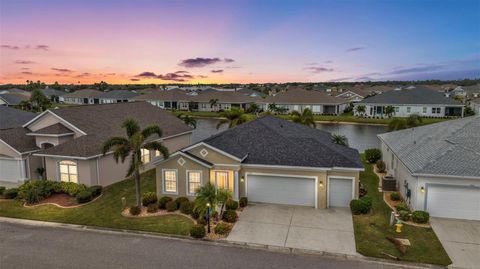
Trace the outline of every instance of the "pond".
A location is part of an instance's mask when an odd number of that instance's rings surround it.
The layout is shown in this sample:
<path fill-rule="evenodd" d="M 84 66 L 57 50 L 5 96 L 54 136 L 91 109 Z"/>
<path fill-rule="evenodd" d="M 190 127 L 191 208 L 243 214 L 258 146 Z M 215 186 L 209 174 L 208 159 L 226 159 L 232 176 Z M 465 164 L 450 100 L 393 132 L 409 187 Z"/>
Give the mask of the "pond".
<path fill-rule="evenodd" d="M 355 148 L 362 152 L 369 148 L 378 148 L 380 145 L 377 135 L 385 132 L 385 127 L 378 125 L 343 124 L 333 123 L 317 123 L 317 128 L 331 133 L 344 135 L 348 138 L 349 144 L 352 148 Z M 216 127 L 219 121 L 216 119 L 197 119 L 197 127 L 193 133 L 192 142 L 195 143 L 227 129 L 227 124 L 222 125 L 217 131 Z"/>

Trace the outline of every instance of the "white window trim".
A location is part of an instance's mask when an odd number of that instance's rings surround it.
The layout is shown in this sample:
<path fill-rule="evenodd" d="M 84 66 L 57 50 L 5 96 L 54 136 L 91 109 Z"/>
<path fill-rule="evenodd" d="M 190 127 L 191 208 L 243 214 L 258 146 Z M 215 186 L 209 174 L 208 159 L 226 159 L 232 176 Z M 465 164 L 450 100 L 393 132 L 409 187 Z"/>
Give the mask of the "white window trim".
<path fill-rule="evenodd" d="M 200 173 L 200 186 L 202 186 L 203 182 L 203 172 L 200 170 L 186 170 L 186 195 L 189 196 L 194 196 L 197 194 L 195 193 L 190 192 L 190 182 L 189 173 L 193 172 L 197 172 Z"/>
<path fill-rule="evenodd" d="M 217 182 L 217 172 L 222 172 L 227 174 L 227 178 L 226 183 L 227 183 L 226 188 L 228 190 L 230 190 L 229 181 L 230 181 L 229 178 L 229 171 L 227 170 L 214 170 L 214 178 L 215 188 L 219 189 Z M 233 185 L 232 188 L 233 190 Z"/>
<path fill-rule="evenodd" d="M 356 183 L 355 177 L 342 176 L 338 176 L 332 175 L 331 176 L 327 176 L 327 208 L 331 207 L 330 206 L 329 202 L 330 192 L 330 179 L 333 178 L 348 179 L 352 180 L 352 192 L 351 199 L 355 199 L 356 197 L 355 195 L 356 187 L 355 181 Z"/>
<path fill-rule="evenodd" d="M 80 177 L 78 161 L 74 159 L 60 159 L 56 161 L 56 173 L 57 171 L 56 177 L 56 181 L 58 182 L 62 182 L 61 179 L 60 166 L 60 162 L 65 161 L 70 161 L 75 162 L 75 163 L 77 170 L 77 184 L 81 184 L 80 181 Z M 67 182 L 71 182 L 69 176 L 69 181 Z"/>
<path fill-rule="evenodd" d="M 178 175 L 178 169 L 162 169 L 162 194 L 171 194 L 178 195 L 178 184 L 179 180 Z M 176 177 L 176 192 L 171 192 L 165 191 L 165 171 L 175 171 Z"/>

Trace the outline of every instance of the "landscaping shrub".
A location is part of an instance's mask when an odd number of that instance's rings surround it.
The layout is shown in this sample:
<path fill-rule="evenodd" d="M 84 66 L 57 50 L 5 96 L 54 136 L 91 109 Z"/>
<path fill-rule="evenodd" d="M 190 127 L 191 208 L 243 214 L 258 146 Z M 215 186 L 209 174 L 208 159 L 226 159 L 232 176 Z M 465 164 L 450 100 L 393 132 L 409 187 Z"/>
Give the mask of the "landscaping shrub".
<path fill-rule="evenodd" d="M 225 235 L 230 231 L 230 227 L 227 224 L 223 223 L 220 222 L 219 224 L 218 222 L 214 229 L 214 231 L 216 234 Z"/>
<path fill-rule="evenodd" d="M 131 206 L 129 210 L 130 214 L 133 215 L 139 215 L 141 213 L 141 209 L 139 207 L 135 206 Z"/>
<path fill-rule="evenodd" d="M 211 214 L 211 218 L 213 219 L 217 219 L 218 217 L 218 211 L 212 211 Z"/>
<path fill-rule="evenodd" d="M 68 195 L 73 197 L 75 196 L 82 191 L 84 191 L 88 188 L 83 184 L 79 184 L 72 182 L 59 182 L 57 187 L 54 187 L 55 191 L 58 193 L 64 193 Z"/>
<path fill-rule="evenodd" d="M 103 187 L 99 185 L 95 185 L 90 187 L 86 190 L 90 192 L 91 192 L 92 196 L 92 198 L 97 196 L 101 194 L 103 189 Z"/>
<path fill-rule="evenodd" d="M 147 206 L 151 204 L 156 204 L 158 200 L 157 196 L 155 192 L 146 192 L 142 194 L 142 204 L 143 206 Z"/>
<path fill-rule="evenodd" d="M 400 219 L 404 221 L 408 221 L 410 218 L 410 212 L 408 211 L 403 210 L 398 212 L 399 216 Z"/>
<path fill-rule="evenodd" d="M 395 207 L 397 211 L 397 212 L 402 211 L 406 211 L 410 212 L 410 210 L 408 206 L 404 203 L 402 203 L 395 206 Z"/>
<path fill-rule="evenodd" d="M 7 199 L 15 199 L 17 197 L 18 193 L 18 189 L 16 188 L 10 188 L 12 189 L 7 189 L 4 193 L 4 198 Z"/>
<path fill-rule="evenodd" d="M 191 217 L 194 219 L 198 219 L 200 215 L 201 214 L 197 211 L 199 210 L 193 210 L 193 206 L 192 208 Z"/>
<path fill-rule="evenodd" d="M 400 199 L 401 198 L 399 193 L 397 192 L 392 192 L 390 195 L 390 199 L 393 201 L 399 201 Z"/>
<path fill-rule="evenodd" d="M 6 189 L 6 187 L 4 186 L 0 186 L 0 195 L 3 195 Z"/>
<path fill-rule="evenodd" d="M 86 203 L 92 200 L 92 193 L 90 191 L 86 190 L 79 192 L 76 196 L 77 202 L 81 204 L 82 203 Z"/>
<path fill-rule="evenodd" d="M 350 207 L 353 214 L 357 215 L 361 214 L 365 214 L 369 212 L 372 206 L 372 201 L 371 197 L 367 196 L 365 196 L 359 199 L 353 199 L 350 203 Z"/>
<path fill-rule="evenodd" d="M 223 214 L 222 219 L 227 222 L 232 223 L 236 222 L 238 216 L 236 212 L 237 211 L 231 210 L 226 210 Z"/>
<path fill-rule="evenodd" d="M 18 197 L 21 199 L 27 199 L 27 194 L 30 190 L 35 189 L 38 196 L 40 200 L 44 198 L 47 198 L 51 196 L 54 192 L 54 182 L 49 181 L 45 180 L 30 180 L 18 187 Z"/>
<path fill-rule="evenodd" d="M 377 161 L 381 159 L 382 155 L 381 150 L 379 149 L 374 148 L 370 149 L 367 149 L 365 152 L 365 157 L 368 162 L 372 164 L 377 162 Z"/>
<path fill-rule="evenodd" d="M 190 236 L 192 236 L 194 238 L 201 238 L 205 237 L 206 233 L 205 230 L 205 226 L 200 224 L 196 224 L 192 226 L 190 230 Z"/>
<path fill-rule="evenodd" d="M 425 211 L 414 211 L 412 214 L 412 220 L 416 223 L 427 223 L 429 220 L 429 213 Z"/>
<path fill-rule="evenodd" d="M 179 208 L 182 214 L 187 214 L 187 215 L 192 213 L 193 207 L 193 202 L 188 201 L 184 201 L 180 204 Z"/>
<path fill-rule="evenodd" d="M 385 173 L 386 166 L 384 161 L 383 160 L 379 160 L 376 162 L 377 172 L 381 173 Z"/>
<path fill-rule="evenodd" d="M 239 206 L 242 207 L 242 208 L 247 206 L 248 204 L 248 198 L 246 197 L 241 197 L 239 201 Z"/>
<path fill-rule="evenodd" d="M 189 199 L 186 197 L 179 197 L 175 199 L 176 207 L 179 208 L 181 203 L 184 202 L 189 202 Z"/>
<path fill-rule="evenodd" d="M 147 212 L 150 213 L 154 213 L 158 211 L 158 207 L 156 203 L 151 203 L 153 204 L 149 204 L 147 207 Z"/>
<path fill-rule="evenodd" d="M 166 205 L 166 209 L 168 212 L 172 212 L 177 210 L 178 209 L 177 207 L 177 203 L 176 205 L 175 201 L 169 201 Z"/>
<path fill-rule="evenodd" d="M 28 190 L 25 196 L 26 202 L 27 204 L 31 205 L 39 203 L 41 198 L 40 199 L 39 190 L 35 188 Z"/>
<path fill-rule="evenodd" d="M 227 199 L 226 206 L 225 204 L 227 210 L 237 210 L 239 205 L 239 203 L 238 202 L 231 199 L 229 199 L 228 201 Z"/>
<path fill-rule="evenodd" d="M 173 200 L 172 198 L 167 196 L 164 196 L 159 199 L 159 208 L 162 209 L 166 209 L 166 207 L 167 203 Z"/>
<path fill-rule="evenodd" d="M 366 195 L 366 196 L 361 197 L 363 198 L 358 199 L 362 201 L 365 203 L 367 207 L 367 211 L 369 211 L 371 209 L 372 205 L 372 198 L 370 196 Z"/>
<path fill-rule="evenodd" d="M 206 225 L 207 223 L 207 222 L 206 218 L 203 218 L 201 217 L 197 219 L 197 223 L 202 225 Z"/>

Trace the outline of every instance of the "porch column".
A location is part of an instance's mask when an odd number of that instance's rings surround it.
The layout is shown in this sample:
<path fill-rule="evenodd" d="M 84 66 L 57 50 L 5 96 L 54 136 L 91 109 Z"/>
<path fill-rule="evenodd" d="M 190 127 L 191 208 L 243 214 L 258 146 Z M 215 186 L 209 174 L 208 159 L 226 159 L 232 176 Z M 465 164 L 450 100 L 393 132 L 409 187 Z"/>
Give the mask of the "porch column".
<path fill-rule="evenodd" d="M 234 191 L 233 196 L 234 200 L 239 200 L 239 175 L 238 171 L 235 171 L 234 174 Z"/>

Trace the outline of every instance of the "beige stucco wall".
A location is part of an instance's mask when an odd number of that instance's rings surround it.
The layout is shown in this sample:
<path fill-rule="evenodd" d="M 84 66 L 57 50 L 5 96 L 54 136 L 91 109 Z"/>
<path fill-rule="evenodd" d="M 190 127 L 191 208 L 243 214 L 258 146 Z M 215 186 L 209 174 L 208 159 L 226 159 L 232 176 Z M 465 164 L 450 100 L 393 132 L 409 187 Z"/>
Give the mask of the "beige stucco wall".
<path fill-rule="evenodd" d="M 208 147 L 207 147 L 200 145 L 196 147 L 189 150 L 189 154 L 190 153 L 203 159 L 211 163 L 216 164 L 231 164 L 238 165 L 239 161 L 235 160 L 220 153 Z M 208 151 L 208 153 L 205 157 L 200 154 L 201 150 L 204 149 Z"/>
<path fill-rule="evenodd" d="M 49 113 L 45 113 L 42 117 L 38 119 L 34 122 L 27 126 L 33 132 L 51 125 L 62 122 L 65 125 L 70 129 L 70 128 L 66 122 L 63 122 L 58 118 Z M 74 134 L 75 139 L 76 138 L 83 135 L 79 132 L 75 130 L 73 130 Z"/>
<path fill-rule="evenodd" d="M 184 148 L 191 144 L 192 133 L 191 132 L 185 134 L 165 139 L 161 141 L 163 145 L 167 147 L 169 149 L 169 153 L 171 154 L 179 150 L 180 149 Z"/>
<path fill-rule="evenodd" d="M 16 152 L 8 146 L 2 141 L 0 141 L 0 155 L 3 155 L 14 158 L 19 158 L 22 156 Z"/>

